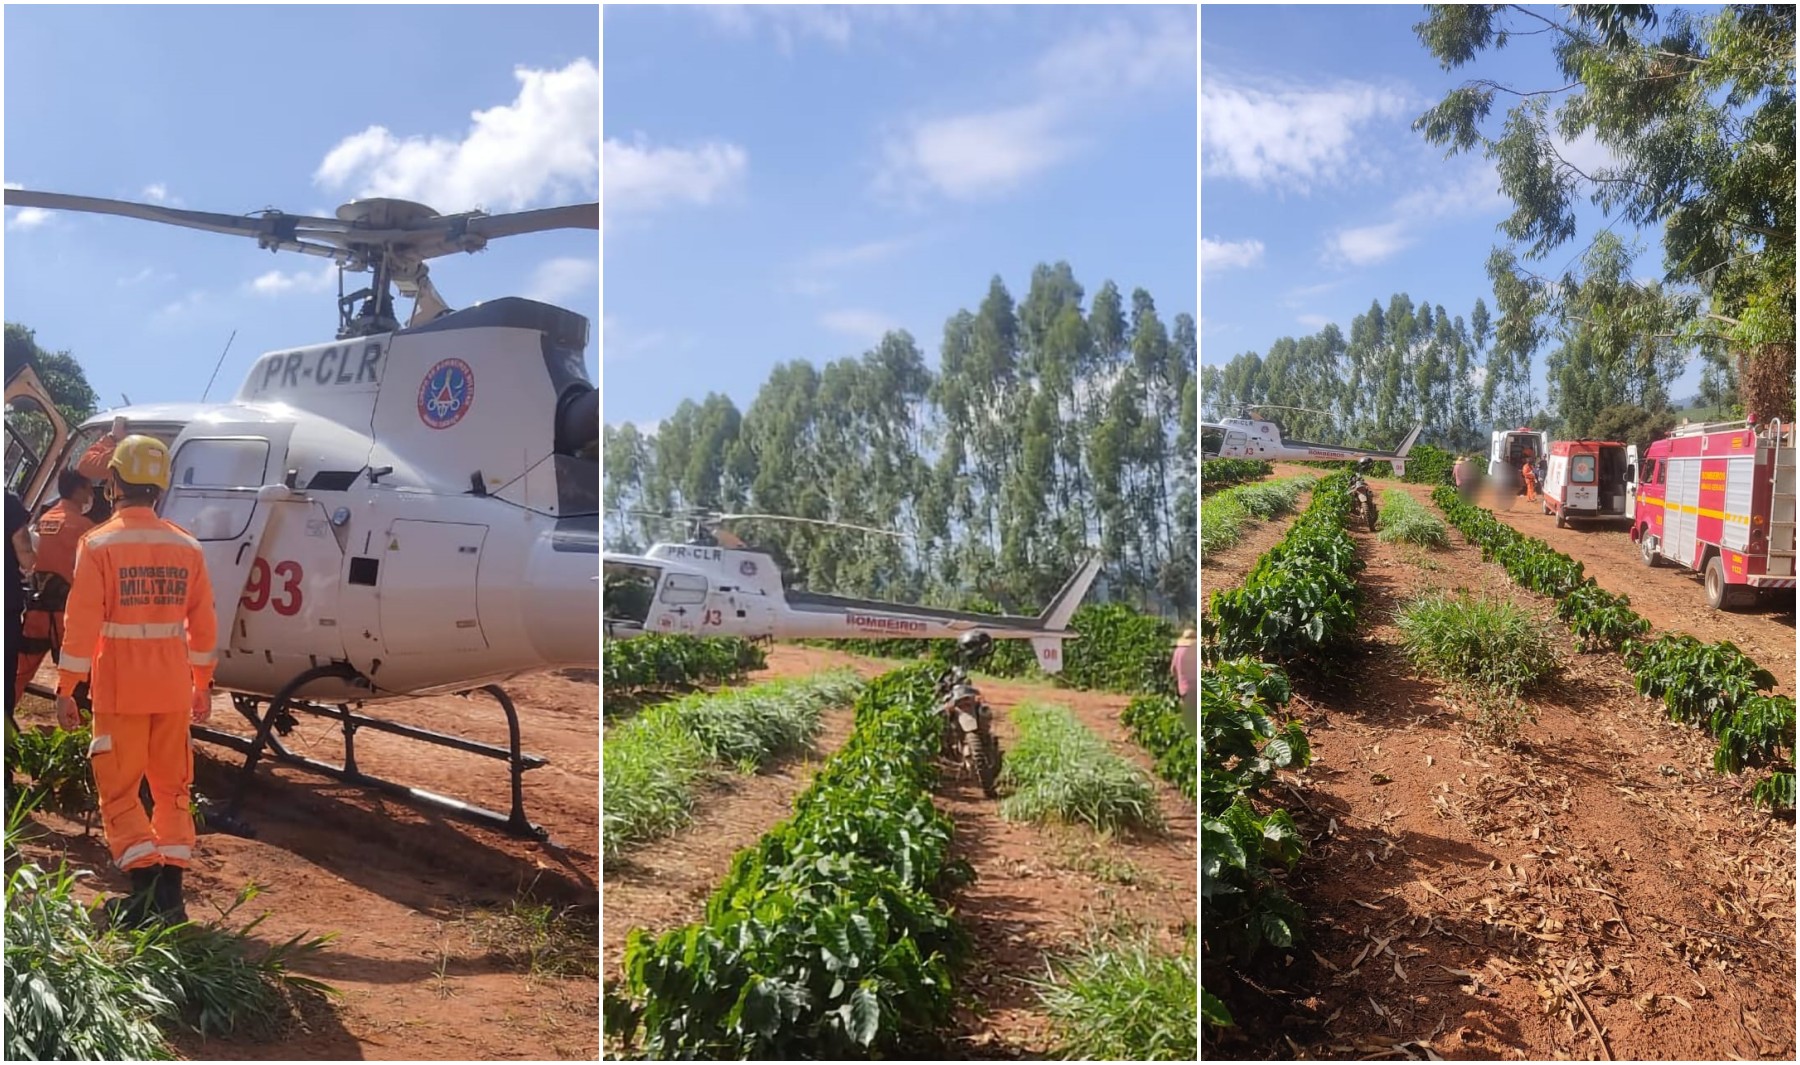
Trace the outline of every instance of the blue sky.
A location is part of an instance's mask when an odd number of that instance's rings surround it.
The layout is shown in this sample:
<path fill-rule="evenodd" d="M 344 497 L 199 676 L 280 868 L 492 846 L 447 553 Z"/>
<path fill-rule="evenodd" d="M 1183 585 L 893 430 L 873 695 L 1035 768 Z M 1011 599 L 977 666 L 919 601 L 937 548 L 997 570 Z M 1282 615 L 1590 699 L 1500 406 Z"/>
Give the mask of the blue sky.
<path fill-rule="evenodd" d="M 774 364 L 798 357 L 821 364 L 870 350 L 888 326 L 909 329 L 933 366 L 946 318 L 979 303 L 996 272 L 1020 300 L 1036 263 L 1067 260 L 1090 297 L 1110 277 L 1127 296 L 1138 285 L 1151 293 L 1165 322 L 1196 307 L 1196 20 L 1192 7 L 917 7 L 902 8 L 607 8 L 605 12 L 605 418 L 653 426 L 686 399 L 723 391 L 745 410 Z"/>
<path fill-rule="evenodd" d="M 593 6 L 315 7 L 8 6 L 4 14 L 4 180 L 22 187 L 238 214 L 272 206 L 294 213 L 332 215 L 337 205 L 365 194 L 422 200 L 444 214 L 480 207 L 495 213 L 598 199 L 599 15 Z M 41 346 L 73 350 L 105 405 L 199 400 L 229 335 L 238 332 L 209 398 L 228 399 L 260 352 L 333 340 L 338 282 L 328 260 L 260 250 L 249 240 L 131 219 L 6 209 L 4 314 L 35 329 Z M 433 260 L 431 279 L 453 308 L 507 295 L 544 298 L 590 319 L 589 370 L 598 372 L 598 235 L 575 229 L 498 240 L 481 253 Z M 351 274 L 345 290 L 363 287 L 369 274 Z"/>
<path fill-rule="evenodd" d="M 1452 72 L 1445 72 L 1410 28 L 1425 17 L 1423 5 L 1405 5 L 1205 6 L 1202 11 L 1202 255 L 1201 356 L 1203 365 L 1221 365 L 1245 350 L 1265 353 L 1280 336 L 1308 336 L 1333 321 L 1347 334 L 1352 319 L 1401 291 L 1467 319 L 1477 297 L 1496 310 L 1484 262 L 1504 239 L 1496 227 L 1512 208 L 1480 150 L 1450 158 L 1411 129 L 1411 122 L 1450 90 L 1475 77 L 1527 90 L 1561 86 L 1545 36 L 1522 36 Z M 1583 201 L 1577 237 L 1529 268 L 1560 276 L 1608 221 Z M 1660 238 L 1621 224 L 1613 232 L 1639 244 L 1634 276 L 1661 277 Z M 1607 161 L 1608 152 L 1588 137 L 1565 146 L 1564 157 L 1587 172 Z M 1699 383 L 1698 358 L 1671 394 L 1685 402 Z M 1537 401 L 1542 404 L 1546 344 L 1532 358 Z M 1489 131 L 1496 132 L 1511 104 L 1497 99 Z"/>

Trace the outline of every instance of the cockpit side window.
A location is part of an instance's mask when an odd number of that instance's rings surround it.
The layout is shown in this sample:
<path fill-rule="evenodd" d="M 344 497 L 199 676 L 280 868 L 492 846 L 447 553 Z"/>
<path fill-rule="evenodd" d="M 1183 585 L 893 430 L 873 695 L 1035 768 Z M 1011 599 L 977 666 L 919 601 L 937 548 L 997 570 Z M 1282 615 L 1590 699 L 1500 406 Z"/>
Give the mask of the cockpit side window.
<path fill-rule="evenodd" d="M 1201 440 L 1201 453 L 1203 458 L 1215 458 L 1219 457 L 1225 434 L 1221 427 L 1202 427 Z"/>

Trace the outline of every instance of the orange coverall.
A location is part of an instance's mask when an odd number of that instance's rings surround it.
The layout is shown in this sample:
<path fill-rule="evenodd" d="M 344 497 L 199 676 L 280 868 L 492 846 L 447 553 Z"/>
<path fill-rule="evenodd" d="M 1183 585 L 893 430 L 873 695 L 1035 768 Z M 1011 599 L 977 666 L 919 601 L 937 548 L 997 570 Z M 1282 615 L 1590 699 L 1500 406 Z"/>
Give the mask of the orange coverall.
<path fill-rule="evenodd" d="M 53 574 L 72 584 L 79 541 L 94 524 L 68 500 L 60 500 L 37 520 L 38 537 L 36 573 Z M 64 626 L 64 611 L 30 610 L 24 615 L 24 636 L 30 639 L 57 641 Z M 20 651 L 16 698 L 23 698 L 25 686 L 34 677 L 47 651 Z"/>
<path fill-rule="evenodd" d="M 94 710 L 90 752 L 108 844 L 117 866 L 125 870 L 156 864 L 187 867 L 196 835 L 188 806 L 194 766 L 189 728 L 193 691 L 210 686 L 216 662 L 217 619 L 204 556 L 196 540 L 146 507 L 129 505 L 81 539 L 69 602 L 58 693 L 67 696 L 83 679 L 90 679 Z M 144 814 L 138 787 L 149 777 L 155 822 Z"/>
<path fill-rule="evenodd" d="M 1532 464 L 1528 461 L 1522 465 L 1521 474 L 1525 489 L 1525 497 L 1527 501 L 1536 501 L 1537 497 L 1536 490 L 1536 476 Z"/>

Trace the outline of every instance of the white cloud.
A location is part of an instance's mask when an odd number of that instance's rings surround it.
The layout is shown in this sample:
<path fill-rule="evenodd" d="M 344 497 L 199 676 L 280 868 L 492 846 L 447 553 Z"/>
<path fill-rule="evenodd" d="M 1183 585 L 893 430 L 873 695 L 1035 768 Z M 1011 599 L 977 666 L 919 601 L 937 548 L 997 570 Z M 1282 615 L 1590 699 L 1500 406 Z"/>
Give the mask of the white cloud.
<path fill-rule="evenodd" d="M 872 343 L 879 340 L 885 333 L 899 327 L 892 319 L 878 312 L 856 309 L 842 309 L 824 313 L 819 319 L 820 324 L 833 331 L 855 339 Z"/>
<path fill-rule="evenodd" d="M 1371 171 L 1360 155 L 1366 139 L 1362 126 L 1407 113 L 1410 100 L 1397 91 L 1352 81 L 1327 89 L 1285 89 L 1269 91 L 1234 85 L 1214 77 L 1201 84 L 1203 175 L 1234 178 L 1256 186 L 1291 188 L 1302 192 Z"/>
<path fill-rule="evenodd" d="M 534 272 L 525 292 L 526 298 L 554 304 L 582 293 L 597 293 L 598 265 L 594 259 L 572 257 L 558 257 L 541 264 Z"/>
<path fill-rule="evenodd" d="M 1301 324 L 1314 329 L 1321 329 L 1332 323 L 1332 319 L 1325 316 L 1310 313 L 1297 315 L 1297 321 Z"/>
<path fill-rule="evenodd" d="M 141 193 L 142 198 L 151 203 L 165 205 L 179 205 L 180 199 L 170 196 L 166 185 L 162 183 L 155 183 L 145 186 Z"/>
<path fill-rule="evenodd" d="M 5 224 L 7 229 L 30 229 L 41 225 L 49 220 L 53 214 L 49 210 L 33 207 L 17 208 Z"/>
<path fill-rule="evenodd" d="M 165 305 L 156 312 L 155 319 L 167 320 L 186 316 L 211 302 L 211 298 L 205 290 L 192 290 L 180 298 Z"/>
<path fill-rule="evenodd" d="M 825 5 L 706 5 L 702 9 L 715 25 L 730 32 L 748 36 L 766 28 L 772 33 L 781 52 L 790 55 L 799 39 L 812 37 L 841 48 L 849 43 L 853 32 L 850 11 Z"/>
<path fill-rule="evenodd" d="M 1203 273 L 1254 266 L 1261 263 L 1265 248 L 1260 240 L 1252 239 L 1234 242 L 1213 240 L 1201 238 L 1201 267 Z"/>
<path fill-rule="evenodd" d="M 968 201 L 1003 194 L 1072 154 L 1078 145 L 1059 130 L 1062 118 L 1057 107 L 1042 103 L 915 122 L 904 133 L 888 138 L 884 148 L 885 167 L 877 180 L 877 191 L 908 199 L 932 191 L 952 199 Z"/>
<path fill-rule="evenodd" d="M 605 208 L 609 215 L 615 212 L 646 212 L 677 203 L 709 205 L 741 185 L 749 162 L 744 148 L 726 142 L 710 141 L 688 148 L 651 146 L 641 135 L 631 144 L 609 138 L 605 144 Z"/>
<path fill-rule="evenodd" d="M 273 296 L 294 292 L 311 294 L 331 291 L 336 284 L 337 272 L 335 264 L 328 262 L 318 269 L 286 271 L 277 269 L 265 272 L 246 284 L 246 290 L 258 295 Z"/>
<path fill-rule="evenodd" d="M 921 238 L 913 235 L 891 239 L 870 241 L 842 248 L 827 248 L 814 253 L 808 257 L 807 264 L 819 269 L 833 269 L 875 262 L 889 258 L 918 244 Z"/>
<path fill-rule="evenodd" d="M 1191 94 L 1197 71 L 1192 21 L 1180 15 L 1164 15 L 1148 25 L 1139 25 L 1120 18 L 1097 30 L 1070 36 L 1041 56 L 1035 66 L 1035 75 L 1048 91 L 1075 94 L 1120 94 L 1151 89 L 1165 84 L 1184 85 Z"/>
<path fill-rule="evenodd" d="M 461 138 L 438 136 L 397 136 L 384 127 L 375 125 L 342 140 L 326 155 L 313 176 L 316 183 L 330 190 L 354 189 L 354 197 L 389 196 L 422 201 L 447 214 L 471 209 L 514 210 L 597 193 L 599 170 L 599 71 L 593 62 L 579 58 L 560 70 L 514 69 L 521 88 L 512 103 L 472 113 L 470 127 Z"/>
<path fill-rule="evenodd" d="M 1434 219 L 1504 212 L 1510 203 L 1498 190 L 1498 176 L 1492 164 L 1481 159 L 1443 180 L 1421 186 L 1399 197 L 1387 212 L 1389 222 L 1340 229 L 1327 239 L 1326 259 L 1361 267 L 1380 262 L 1417 243 L 1424 229 Z"/>
<path fill-rule="evenodd" d="M 1069 35 L 1040 55 L 1024 73 L 1012 102 L 958 113 L 913 118 L 898 124 L 899 131 L 884 137 L 873 189 L 877 195 L 915 203 L 929 193 L 966 202 L 1004 194 L 1083 150 L 1129 98 L 1153 91 L 1192 91 L 1197 68 L 1192 18 L 1184 14 L 1164 14 L 1129 20 L 1116 18 L 1102 26 Z"/>
<path fill-rule="evenodd" d="M 1384 261 L 1413 243 L 1414 239 L 1408 231 L 1409 223 L 1404 220 L 1375 225 L 1343 229 L 1334 234 L 1329 243 L 1329 250 L 1353 266 L 1370 265 Z"/>

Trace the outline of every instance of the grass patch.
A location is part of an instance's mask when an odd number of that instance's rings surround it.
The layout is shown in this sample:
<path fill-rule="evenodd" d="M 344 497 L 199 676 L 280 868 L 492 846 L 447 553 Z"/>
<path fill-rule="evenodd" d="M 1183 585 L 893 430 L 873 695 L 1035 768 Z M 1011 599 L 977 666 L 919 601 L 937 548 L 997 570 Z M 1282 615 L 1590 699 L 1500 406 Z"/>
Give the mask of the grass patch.
<path fill-rule="evenodd" d="M 778 681 L 745 689 L 688 697 L 653 707 L 611 730 L 603 742 L 603 857 L 612 858 L 625 846 L 671 833 L 689 822 L 696 780 L 722 762 L 749 773 L 777 757 L 804 749 L 818 732 L 821 714 L 827 706 L 848 704 L 855 698 L 863 683 L 846 669 L 799 680 Z"/>
<path fill-rule="evenodd" d="M 1053 1020 L 1058 1040 L 1057 1057 L 1074 1060 L 1198 1061 L 1197 972 L 1192 934 L 1181 954 L 1172 954 L 1160 947 L 1146 931 L 1091 937 L 1080 951 L 1052 963 L 1052 979 L 1039 987 L 1039 997 Z"/>
<path fill-rule="evenodd" d="M 33 808 L 43 805 L 67 814 L 85 814 L 98 810 L 98 802 L 88 754 L 91 735 L 89 727 L 83 726 L 74 730 L 23 728 L 12 739 L 14 768 L 32 780 L 23 790 L 23 798 Z"/>
<path fill-rule="evenodd" d="M 1270 520 L 1294 509 L 1301 493 L 1311 488 L 1317 479 L 1309 474 L 1261 483 L 1243 485 L 1222 491 L 1201 502 L 1201 554 L 1229 547 L 1240 539 L 1251 520 Z"/>
<path fill-rule="evenodd" d="M 260 891 L 252 884 L 214 922 L 140 930 L 106 929 L 76 894 L 77 883 L 93 874 L 73 870 L 63 861 L 50 870 L 17 854 L 29 807 L 20 802 L 8 818 L 5 845 L 10 864 L 5 887 L 5 1047 L 7 1060 L 169 1060 L 175 1056 L 165 1032 L 184 1031 L 204 1037 L 238 1035 L 264 1039 L 277 1035 L 301 998 L 336 994 L 327 984 L 292 972 L 294 960 L 321 950 L 331 937 L 300 936 L 266 947 L 250 938 L 267 914 L 234 931 L 221 924 Z"/>
<path fill-rule="evenodd" d="M 1114 753 L 1097 735 L 1081 725 L 1067 708 L 1046 704 L 1024 703 L 1012 712 L 1020 736 L 1005 755 L 999 781 L 1013 792 L 1001 803 L 1000 812 L 1006 819 L 1068 824 L 1081 823 L 1106 834 L 1122 828 L 1160 829 L 1163 825 L 1153 782 L 1138 766 Z"/>
<path fill-rule="evenodd" d="M 534 977 L 598 976 L 598 913 L 580 906 L 558 908 L 549 903 L 537 901 L 528 893 L 511 900 L 504 909 L 481 909 L 471 915 L 473 943 Z"/>
<path fill-rule="evenodd" d="M 1389 489 L 1382 492 L 1379 539 L 1388 543 L 1404 543 L 1431 548 L 1447 547 L 1449 543 L 1447 525 L 1408 493 L 1400 489 Z"/>
<path fill-rule="evenodd" d="M 1478 725 L 1495 739 L 1507 739 L 1531 713 L 1520 697 L 1526 690 L 1549 676 L 1557 668 L 1553 646 L 1545 626 L 1529 613 L 1506 599 L 1431 591 L 1408 604 L 1397 617 L 1404 649 L 1416 667 L 1442 678 L 1473 698 L 1478 708 Z"/>

